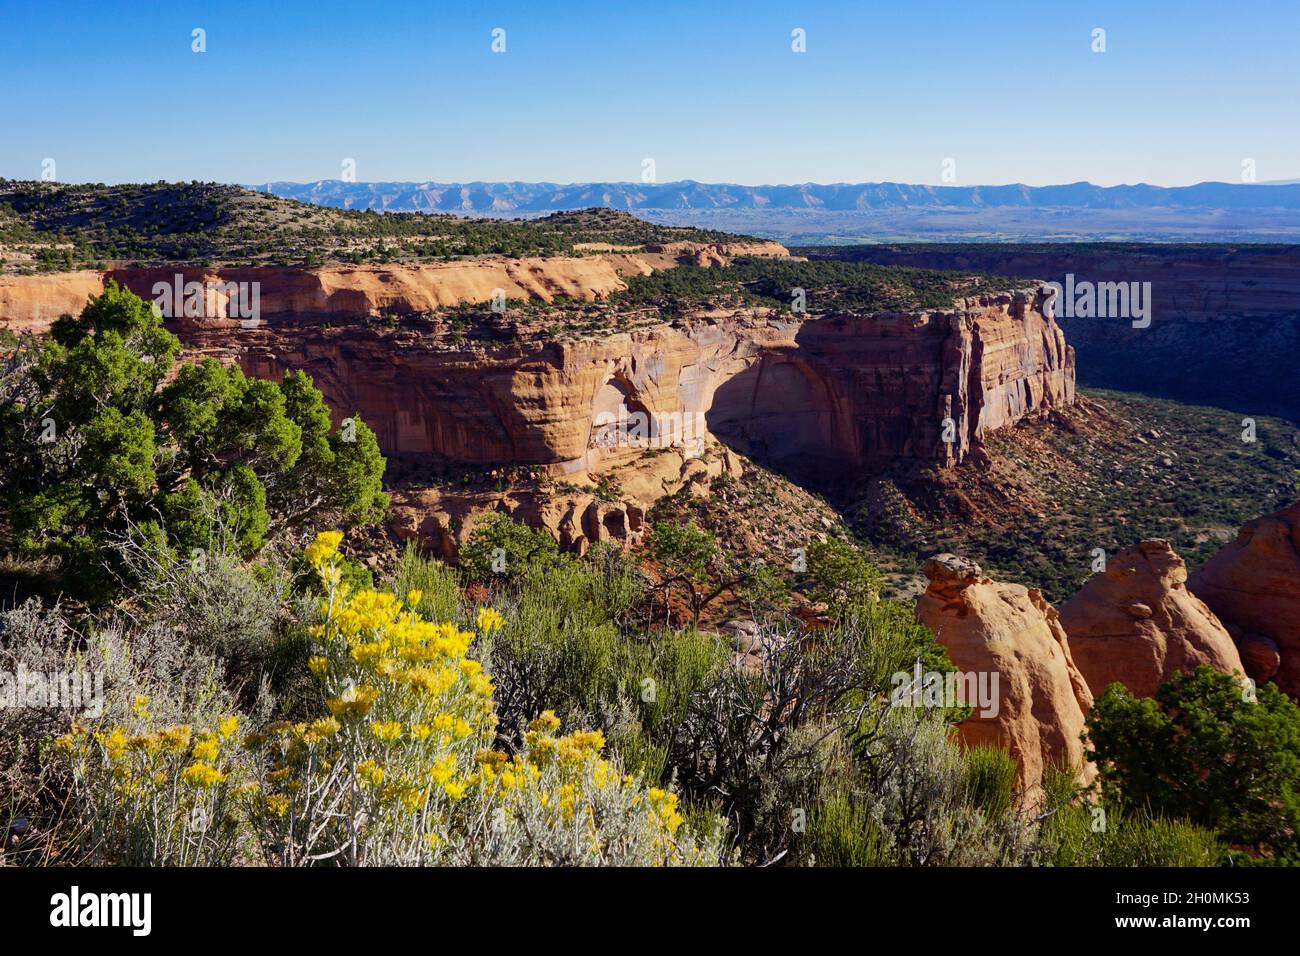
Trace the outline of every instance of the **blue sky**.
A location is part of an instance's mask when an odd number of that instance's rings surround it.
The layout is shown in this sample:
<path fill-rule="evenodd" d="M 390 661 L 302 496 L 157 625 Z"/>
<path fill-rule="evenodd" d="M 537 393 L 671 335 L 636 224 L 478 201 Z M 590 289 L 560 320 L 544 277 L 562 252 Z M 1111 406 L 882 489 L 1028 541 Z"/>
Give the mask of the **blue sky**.
<path fill-rule="evenodd" d="M 846 2 L 479 2 L 71 3 L 0 0 L 0 176 L 36 179 L 47 156 L 63 181 L 217 180 L 239 182 L 339 178 L 344 158 L 355 159 L 358 180 L 638 180 L 643 158 L 655 160 L 657 179 L 748 183 L 894 181 L 939 184 L 944 158 L 955 160 L 956 183 L 1148 182 L 1163 185 L 1239 179 L 1242 160 L 1254 158 L 1259 181 L 1300 177 L 1300 2 L 1282 2 L 1030 2 L 906 0 Z M 807 53 L 791 52 L 791 30 L 805 29 Z M 492 29 L 505 29 L 506 53 L 491 52 Z M 194 28 L 205 29 L 207 53 L 191 52 Z M 1092 52 L 1092 30 L 1106 30 L 1106 52 Z"/>

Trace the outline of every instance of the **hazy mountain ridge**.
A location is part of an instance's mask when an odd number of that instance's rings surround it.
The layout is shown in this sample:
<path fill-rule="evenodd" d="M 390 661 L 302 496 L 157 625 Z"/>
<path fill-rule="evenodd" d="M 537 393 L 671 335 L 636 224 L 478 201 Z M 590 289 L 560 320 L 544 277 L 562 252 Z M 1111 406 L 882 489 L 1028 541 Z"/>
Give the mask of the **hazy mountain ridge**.
<path fill-rule="evenodd" d="M 938 186 L 889 183 L 763 185 L 710 184 L 688 180 L 664 183 L 603 182 L 573 184 L 477 181 L 468 183 L 362 182 L 322 180 L 308 183 L 275 182 L 248 186 L 280 196 L 342 208 L 370 208 L 391 211 L 441 211 L 486 213 L 543 212 L 599 206 L 627 209 L 811 209 L 831 211 L 874 210 L 926 207 L 955 208 L 1050 207 L 1118 209 L 1156 207 L 1186 207 L 1300 209 L 1300 185 L 1239 184 L 1211 182 L 1181 187 L 1163 187 L 1141 184 L 1104 187 L 1085 182 L 1039 187 L 1013 185 Z"/>
<path fill-rule="evenodd" d="M 308 183 L 274 182 L 249 187 L 325 207 L 500 217 L 533 218 L 557 211 L 601 207 L 630 211 L 650 222 L 758 235 L 790 244 L 845 243 L 889 241 L 1071 241 L 1300 242 L 1300 183 L 1241 184 L 1210 182 L 1181 187 L 1162 187 L 1143 184 L 1105 187 L 1084 182 L 1050 186 L 934 186 L 885 183 L 748 186 L 684 181 L 664 183 L 609 182 L 576 184 L 477 181 L 468 183 L 354 182 L 326 180 Z"/>

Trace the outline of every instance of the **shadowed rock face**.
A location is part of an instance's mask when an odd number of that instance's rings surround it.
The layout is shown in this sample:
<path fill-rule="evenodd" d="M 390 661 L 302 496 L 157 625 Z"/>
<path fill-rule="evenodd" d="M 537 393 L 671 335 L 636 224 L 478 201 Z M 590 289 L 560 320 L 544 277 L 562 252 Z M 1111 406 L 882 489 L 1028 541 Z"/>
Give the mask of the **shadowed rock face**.
<path fill-rule="evenodd" d="M 1188 585 L 1218 616 L 1238 640 L 1248 675 L 1258 681 L 1272 679 L 1289 696 L 1300 701 L 1300 501 L 1288 507 L 1245 524 L 1234 541 L 1217 553 L 1191 577 Z"/>
<path fill-rule="evenodd" d="M 1094 698 L 1071 656 L 1071 647 L 1055 610 L 1036 589 L 995 582 L 984 576 L 974 561 L 943 553 L 927 560 L 924 570 L 930 585 L 917 602 L 917 619 L 933 631 L 960 672 L 998 673 L 999 705 L 997 716 L 981 716 L 979 710 L 959 725 L 960 736 L 967 746 L 993 745 L 1007 749 L 1018 760 L 1018 784 L 1031 805 L 1039 802 L 1044 769 L 1053 765 L 1079 768 L 1085 784 L 1095 776 L 1095 767 L 1086 762 L 1081 736 Z"/>
<path fill-rule="evenodd" d="M 1129 321 L 1056 316 L 1077 354 L 1082 385 L 1133 391 L 1240 411 L 1250 415 L 1277 415 L 1300 423 L 1300 389 L 1278 386 L 1294 379 L 1294 361 L 1300 342 L 1300 246 L 1242 244 L 1174 245 L 1110 243 L 1093 245 L 1049 244 L 1044 246 L 992 243 L 935 246 L 934 244 L 872 245 L 818 252 L 815 257 L 843 257 L 882 264 L 949 269 L 967 269 L 1008 276 L 1031 276 L 1064 283 L 1067 274 L 1093 282 L 1151 282 L 1151 326 L 1135 329 Z"/>
<path fill-rule="evenodd" d="M 1203 664 L 1225 673 L 1245 673 L 1236 645 L 1212 611 L 1186 587 L 1188 575 L 1185 564 L 1165 540 L 1149 540 L 1125 549 L 1108 561 L 1106 571 L 1093 577 L 1060 609 L 1060 619 L 1068 637 L 1073 658 L 1094 695 L 1101 695 L 1111 683 L 1119 682 L 1137 696 L 1154 696 L 1159 686 L 1180 672 L 1191 671 Z"/>

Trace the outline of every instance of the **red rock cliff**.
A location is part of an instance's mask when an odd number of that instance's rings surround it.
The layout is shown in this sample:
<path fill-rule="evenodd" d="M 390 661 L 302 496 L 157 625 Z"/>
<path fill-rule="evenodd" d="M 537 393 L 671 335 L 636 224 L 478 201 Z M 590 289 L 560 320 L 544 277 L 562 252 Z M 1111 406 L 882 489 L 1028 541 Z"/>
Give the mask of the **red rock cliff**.
<path fill-rule="evenodd" d="M 1041 316 L 1031 291 L 967 299 L 946 310 L 855 316 L 808 317 L 759 311 L 697 316 L 683 322 L 559 341 L 526 338 L 489 347 L 458 347 L 432 322 L 425 330 L 379 327 L 365 319 L 382 314 L 424 314 L 453 303 L 488 300 L 498 288 L 510 298 L 597 298 L 623 287 L 622 275 L 673 265 L 685 254 L 680 248 L 656 247 L 642 253 L 368 268 L 179 270 L 143 269 L 46 277 L 6 277 L 0 284 L 0 319 L 22 328 L 38 328 L 61 312 L 76 312 L 101 281 L 113 277 L 147 298 L 181 271 L 185 281 L 260 282 L 260 320 L 250 329 L 228 319 L 181 319 L 172 323 L 193 355 L 214 354 L 262 377 L 278 377 L 289 369 L 308 369 L 340 419 L 358 411 L 375 430 L 385 452 L 425 454 L 467 463 L 541 465 L 561 473 L 593 469 L 611 456 L 627 455 L 626 442 L 611 441 L 602 420 L 643 414 L 665 445 L 711 433 L 755 456 L 841 474 L 905 459 L 949 465 L 965 458 L 987 431 L 1074 399 L 1074 356 L 1057 324 Z M 779 246 L 741 249 L 719 246 L 685 251 L 719 265 L 738 252 L 785 253 Z"/>

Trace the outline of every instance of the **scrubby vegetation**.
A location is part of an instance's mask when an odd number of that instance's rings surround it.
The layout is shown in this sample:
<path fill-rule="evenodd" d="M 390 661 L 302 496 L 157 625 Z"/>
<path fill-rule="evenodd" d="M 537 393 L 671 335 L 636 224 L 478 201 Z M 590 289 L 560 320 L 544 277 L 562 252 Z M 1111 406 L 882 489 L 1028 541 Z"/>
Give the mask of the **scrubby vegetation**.
<path fill-rule="evenodd" d="M 1197 567 L 1231 539 L 1245 522 L 1294 502 L 1300 489 L 1300 434 L 1288 421 L 1258 416 L 1248 433 L 1240 413 L 1118 392 L 1085 389 L 1077 406 L 1053 412 L 1047 420 L 1025 422 L 987 436 L 988 465 L 968 463 L 957 469 L 874 475 L 843 508 L 846 519 L 863 540 L 917 569 L 919 559 L 943 550 L 973 556 L 994 576 L 1040 588 L 1051 601 L 1059 603 L 1075 592 L 1092 572 L 1095 548 L 1110 554 L 1146 538 L 1167 538 L 1189 567 Z"/>
<path fill-rule="evenodd" d="M 1233 844 L 1260 848 L 1269 860 L 1300 858 L 1300 708 L 1273 684 L 1243 689 L 1236 678 L 1202 666 L 1193 673 L 1179 674 L 1160 689 L 1155 698 L 1135 698 L 1117 683 L 1098 699 L 1088 719 L 1093 749 L 1091 756 L 1103 770 L 1104 789 L 1114 802 L 1164 815 L 1178 815 L 1217 832 Z"/>
<path fill-rule="evenodd" d="M 628 279 L 628 290 L 613 297 L 613 302 L 633 308 L 653 306 L 670 317 L 704 307 L 764 306 L 790 312 L 798 289 L 804 292 L 801 308 L 810 313 L 859 312 L 952 307 L 958 298 L 1008 290 L 1015 282 L 1003 277 L 835 261 L 805 261 L 746 256 L 737 258 L 728 269 L 685 266 Z"/>
<path fill-rule="evenodd" d="M 588 245 L 633 247 L 675 241 L 716 242 L 741 238 L 716 231 L 658 226 L 614 210 L 600 209 L 559 213 L 536 219 L 469 219 L 447 214 L 391 213 L 326 208 L 229 185 L 193 182 L 117 185 L 0 181 L 0 270 L 57 271 L 121 264 L 321 265 L 328 262 L 382 262 L 439 260 L 483 255 L 518 256 L 583 255 Z"/>
<path fill-rule="evenodd" d="M 830 625 L 811 633 L 777 613 L 765 618 L 754 639 L 763 646 L 759 666 L 740 666 L 727 639 L 698 629 L 655 627 L 647 604 L 653 589 L 634 559 L 603 547 L 586 556 L 532 555 L 507 577 L 481 580 L 408 550 L 378 590 L 355 585 L 338 534 L 319 534 L 303 558 L 242 561 L 226 550 L 201 576 L 182 563 L 154 577 L 147 592 L 123 596 L 131 611 L 86 619 L 35 599 L 0 615 L 0 669 L 46 671 L 72 666 L 104 674 L 102 710 L 90 716 L 66 706 L 3 711 L 4 811 L 24 829 L 9 858 L 15 861 L 347 865 L 388 863 L 913 865 L 1126 863 L 1211 864 L 1224 855 L 1214 834 L 1170 815 L 1153 816 L 1108 806 L 1112 827 L 1101 832 L 1065 773 L 1050 794 L 1052 812 L 1032 814 L 1015 787 L 1014 762 L 1003 750 L 961 751 L 949 732 L 965 712 L 891 707 L 890 678 L 920 658 L 926 668 L 949 668 L 941 648 L 903 605 L 880 600 L 840 548 L 812 558 L 812 577 L 824 583 L 839 571 Z M 250 619 L 226 605 L 187 597 L 216 589 L 275 611 Z M 177 600 L 195 608 L 183 619 L 173 616 Z"/>
<path fill-rule="evenodd" d="M 501 516 L 478 527 L 455 568 L 407 548 L 398 561 L 379 561 L 373 526 L 385 508 L 381 459 L 363 422 L 334 431 L 319 394 L 304 375 L 260 383 L 213 364 L 173 365 L 179 347 L 140 299 L 112 286 L 78 317 L 61 319 L 47 342 L 10 342 L 0 394 L 4 447 L 0 640 L 0 813 L 4 864 L 256 865 L 1214 865 L 1235 857 L 1294 859 L 1297 709 L 1267 686 L 1249 706 L 1207 674 L 1169 685 L 1154 703 L 1109 693 L 1096 705 L 1091 726 L 1102 786 L 1082 793 L 1064 767 L 1039 795 L 1019 792 L 1015 761 L 1005 750 L 959 746 L 952 731 L 969 709 L 898 706 L 891 691 L 900 672 L 951 670 L 944 650 L 906 604 L 883 598 L 880 570 L 840 529 L 810 540 L 789 566 L 745 557 L 679 507 L 654 514 L 643 552 L 595 546 L 583 557 L 561 552 L 549 536 Z M 742 618 L 716 630 L 718 606 Z"/>

